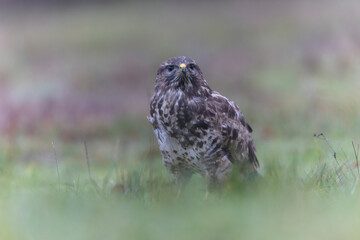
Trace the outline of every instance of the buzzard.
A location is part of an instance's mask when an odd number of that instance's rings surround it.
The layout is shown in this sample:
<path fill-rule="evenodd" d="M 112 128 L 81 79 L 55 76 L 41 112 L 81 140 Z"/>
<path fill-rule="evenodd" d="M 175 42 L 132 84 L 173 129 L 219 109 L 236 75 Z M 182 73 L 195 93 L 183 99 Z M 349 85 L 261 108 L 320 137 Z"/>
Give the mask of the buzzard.
<path fill-rule="evenodd" d="M 251 136 L 252 128 L 245 120 L 238 106 L 232 101 L 210 88 L 203 76 L 202 72 L 193 59 L 183 56 L 170 58 L 161 63 L 156 75 L 155 92 L 151 99 L 149 120 L 153 127 L 160 149 L 165 167 L 173 174 L 177 183 L 182 184 L 186 183 L 194 173 L 199 173 L 205 176 L 208 187 L 219 185 L 224 182 L 235 165 L 239 167 L 241 174 L 257 174 L 256 169 L 260 166 L 255 153 L 255 146 Z"/>

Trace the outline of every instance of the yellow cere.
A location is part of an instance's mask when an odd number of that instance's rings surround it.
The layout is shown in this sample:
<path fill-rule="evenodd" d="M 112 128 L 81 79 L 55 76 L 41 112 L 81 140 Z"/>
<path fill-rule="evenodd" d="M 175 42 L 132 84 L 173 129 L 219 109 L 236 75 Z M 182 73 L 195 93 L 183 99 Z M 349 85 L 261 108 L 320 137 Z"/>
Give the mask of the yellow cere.
<path fill-rule="evenodd" d="M 181 68 L 186 68 L 186 64 L 183 63 L 178 66 Z"/>

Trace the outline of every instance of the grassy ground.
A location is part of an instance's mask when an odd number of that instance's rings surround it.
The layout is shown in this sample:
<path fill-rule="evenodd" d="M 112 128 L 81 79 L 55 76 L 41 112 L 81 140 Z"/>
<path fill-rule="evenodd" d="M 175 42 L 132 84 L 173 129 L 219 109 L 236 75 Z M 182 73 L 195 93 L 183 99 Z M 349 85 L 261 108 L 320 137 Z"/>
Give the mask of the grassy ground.
<path fill-rule="evenodd" d="M 64 160 L 66 153 L 57 150 L 59 177 L 54 155 L 53 162 L 45 164 L 32 163 L 22 164 L 7 162 L 6 154 L 2 156 L 0 204 L 0 239 L 173 239 L 257 239 L 261 238 L 282 239 L 355 239 L 360 236 L 357 227 L 360 223 L 358 202 L 360 197 L 357 181 L 359 176 L 353 152 L 345 150 L 349 155 L 345 156 L 337 144 L 333 146 L 337 152 L 336 160 L 325 140 L 309 137 L 307 144 L 296 141 L 263 141 L 258 144 L 264 179 L 258 182 L 244 182 L 234 176 L 221 192 L 212 192 L 205 201 L 205 182 L 200 176 L 195 176 L 183 194 L 178 198 L 170 176 L 161 165 L 158 153 L 153 157 L 123 149 L 118 153 L 121 157 L 107 159 L 107 163 L 93 164 L 94 152 L 99 143 L 93 142 L 88 143 L 91 178 L 87 168 L 85 153 L 77 155 L 79 159 L 68 161 Z M 83 149 L 80 143 L 77 147 Z"/>
<path fill-rule="evenodd" d="M 325 8 L 321 3 L 308 3 L 301 1 L 262 3 L 247 2 L 224 4 L 210 3 L 205 9 L 202 4 L 193 4 L 190 9 L 187 4 L 138 4 L 128 3 L 98 8 L 84 7 L 43 10 L 34 8 L 28 11 L 13 9 L 0 14 L 0 86 L 0 239 L 223 239 L 359 239 L 359 210 L 360 188 L 358 184 L 357 146 L 360 142 L 359 85 L 359 69 L 360 57 L 357 2 L 350 0 L 340 6 L 336 2 L 328 1 Z M 234 175 L 221 192 L 212 192 L 205 201 L 205 180 L 196 174 L 179 199 L 170 175 L 161 164 L 161 159 L 152 130 L 145 119 L 157 64 L 169 56 L 185 54 L 194 57 L 201 66 L 210 85 L 238 103 L 254 130 L 253 136 L 257 146 L 263 180 L 256 182 L 245 182 Z M 82 140 L 87 139 L 87 154 Z"/>

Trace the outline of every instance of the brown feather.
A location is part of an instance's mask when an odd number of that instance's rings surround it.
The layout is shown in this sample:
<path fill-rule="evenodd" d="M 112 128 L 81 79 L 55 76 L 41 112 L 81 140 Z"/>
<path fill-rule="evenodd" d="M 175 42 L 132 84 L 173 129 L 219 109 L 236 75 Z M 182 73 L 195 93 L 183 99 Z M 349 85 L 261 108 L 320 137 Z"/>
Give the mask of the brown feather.
<path fill-rule="evenodd" d="M 151 100 L 149 120 L 153 125 L 163 158 L 163 163 L 176 178 L 189 175 L 193 172 L 198 172 L 217 182 L 224 180 L 231 170 L 233 163 L 242 166 L 252 166 L 253 171 L 260 165 L 255 153 L 255 146 L 250 135 L 252 129 L 246 121 L 239 108 L 236 104 L 209 87 L 200 69 L 193 60 L 187 57 L 175 57 L 167 60 L 161 64 L 157 73 L 155 92 Z M 187 66 L 186 73 L 180 71 L 178 66 L 183 63 Z"/>

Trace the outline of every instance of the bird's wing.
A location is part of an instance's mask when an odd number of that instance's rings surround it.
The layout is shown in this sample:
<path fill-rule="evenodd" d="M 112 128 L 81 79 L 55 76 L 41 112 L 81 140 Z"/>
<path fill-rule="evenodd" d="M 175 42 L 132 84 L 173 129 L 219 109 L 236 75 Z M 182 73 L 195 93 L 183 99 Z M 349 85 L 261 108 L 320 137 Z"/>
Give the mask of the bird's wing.
<path fill-rule="evenodd" d="M 213 91 L 211 95 L 210 102 L 211 105 L 215 105 L 216 109 L 219 114 L 225 114 L 225 119 L 234 120 L 240 122 L 250 133 L 253 131 L 251 127 L 246 121 L 242 113 L 237 105 L 232 101 L 215 91 Z"/>
<path fill-rule="evenodd" d="M 255 168 L 259 167 L 259 163 L 255 153 L 256 149 L 252 138 L 250 135 L 252 129 L 246 121 L 239 108 L 233 101 L 231 101 L 217 92 L 213 91 L 210 98 L 205 103 L 204 119 L 210 119 L 210 121 L 204 121 L 209 125 L 208 127 L 214 130 L 214 133 L 221 138 L 225 148 L 230 152 L 234 161 L 241 161 L 244 159 L 248 159 Z"/>

